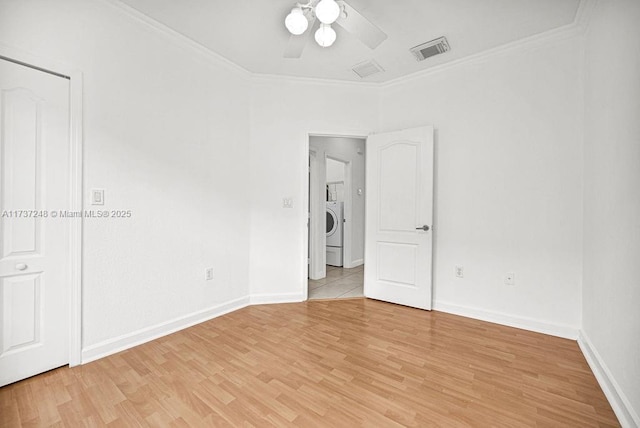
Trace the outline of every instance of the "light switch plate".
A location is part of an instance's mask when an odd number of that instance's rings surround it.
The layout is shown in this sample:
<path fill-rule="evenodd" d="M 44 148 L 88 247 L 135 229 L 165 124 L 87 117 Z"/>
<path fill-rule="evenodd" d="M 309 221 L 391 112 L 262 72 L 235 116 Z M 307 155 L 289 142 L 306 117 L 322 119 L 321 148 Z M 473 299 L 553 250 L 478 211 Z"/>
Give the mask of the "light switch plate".
<path fill-rule="evenodd" d="M 456 265 L 455 268 L 455 276 L 459 278 L 463 278 L 464 276 L 464 269 L 462 265 Z"/>
<path fill-rule="evenodd" d="M 105 193 L 104 189 L 92 189 L 91 192 L 91 204 L 94 205 L 104 205 L 104 193 Z"/>

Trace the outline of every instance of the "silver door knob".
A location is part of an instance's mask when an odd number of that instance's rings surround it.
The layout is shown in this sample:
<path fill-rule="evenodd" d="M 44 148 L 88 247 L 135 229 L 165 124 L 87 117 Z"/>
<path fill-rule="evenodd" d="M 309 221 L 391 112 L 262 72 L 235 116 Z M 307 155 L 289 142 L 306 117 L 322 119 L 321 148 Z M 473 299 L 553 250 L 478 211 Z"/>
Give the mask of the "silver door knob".
<path fill-rule="evenodd" d="M 16 270 L 23 271 L 27 269 L 28 267 L 27 265 L 23 263 L 18 263 L 20 264 L 16 264 L 15 268 Z"/>
<path fill-rule="evenodd" d="M 429 229 L 430 229 L 428 225 L 424 225 L 421 227 L 417 227 L 416 230 L 420 230 L 429 231 Z"/>

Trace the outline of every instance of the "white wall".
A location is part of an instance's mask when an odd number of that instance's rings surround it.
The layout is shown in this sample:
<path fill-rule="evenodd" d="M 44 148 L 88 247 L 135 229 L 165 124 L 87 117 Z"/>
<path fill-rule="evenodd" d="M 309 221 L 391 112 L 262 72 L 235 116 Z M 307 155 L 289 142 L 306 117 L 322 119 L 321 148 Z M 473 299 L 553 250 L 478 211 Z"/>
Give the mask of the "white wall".
<path fill-rule="evenodd" d="M 252 206 L 250 259 L 252 300 L 256 301 L 271 300 L 301 300 L 306 289 L 306 262 L 307 174 L 308 144 L 309 134 L 366 135 L 377 128 L 377 89 L 364 85 L 317 83 L 287 79 L 257 78 L 251 88 L 251 173 L 252 183 L 251 196 Z M 282 199 L 290 197 L 294 199 L 294 209 L 282 208 Z"/>
<path fill-rule="evenodd" d="M 351 222 L 351 260 L 347 261 L 348 266 L 355 266 L 363 263 L 364 257 L 364 238 L 365 204 L 366 191 L 365 186 L 365 140 L 354 138 L 312 136 L 309 140 L 310 146 L 316 149 L 318 154 L 321 158 L 325 156 L 331 156 L 351 163 L 351 169 L 352 181 L 351 185 L 352 205 L 352 219 L 346 219 Z M 329 169 L 327 169 L 327 181 L 331 181 L 329 173 Z M 362 195 L 358 195 L 357 190 L 362 189 Z M 338 162 L 338 163 L 344 171 L 344 164 Z M 327 159 L 328 163 L 332 159 Z"/>
<path fill-rule="evenodd" d="M 247 296 L 249 289 L 249 238 L 250 216 L 248 164 L 249 146 L 249 88 L 244 77 L 215 61 L 201 57 L 102 1 L 64 0 L 53 2 L 42 0 L 0 0 L 0 43 L 77 68 L 84 73 L 84 195 L 92 188 L 106 188 L 106 209 L 124 209 L 134 211 L 131 220 L 85 220 L 84 225 L 83 280 L 83 345 L 94 355 L 145 336 L 144 330 Z M 215 267 L 215 281 L 205 283 L 204 276 L 206 266 Z"/>
<path fill-rule="evenodd" d="M 582 152 L 581 131 L 582 87 L 579 74 L 580 48 L 579 37 L 486 57 L 385 87 L 381 97 L 381 130 L 393 130 L 428 124 L 435 125 L 434 302 L 436 308 L 567 336 L 576 336 L 581 320 Z M 516 286 L 504 285 L 504 275 L 509 272 L 515 272 Z M 464 266 L 464 279 L 455 278 L 455 265 Z"/>
<path fill-rule="evenodd" d="M 342 162 L 334 160 L 330 158 L 326 158 L 326 175 L 327 201 L 334 201 L 345 202 L 345 196 L 344 187 L 345 181 L 345 174 L 346 164 Z"/>
<path fill-rule="evenodd" d="M 610 376 L 610 381 L 618 387 L 617 393 L 629 408 L 625 411 L 617 411 L 620 420 L 626 422 L 626 426 L 640 426 L 640 312 L 640 28 L 640 2 L 632 0 L 608 1 L 601 1 L 591 20 L 590 29 L 586 40 L 585 157 L 584 214 L 584 264 L 583 333 L 600 358 L 599 362 Z"/>
<path fill-rule="evenodd" d="M 326 159 L 326 178 L 327 182 L 344 182 L 345 178 L 344 169 L 345 171 L 345 163 L 331 159 Z M 313 137 L 311 137 L 310 145 L 313 146 Z"/>
<path fill-rule="evenodd" d="M 253 295 L 255 301 L 302 299 L 305 281 L 307 143 L 309 134 L 365 135 L 371 132 L 431 124 L 436 126 L 436 191 L 434 295 L 437 307 L 570 336 L 582 323 L 584 333 L 628 409 L 626 416 L 638 425 L 640 372 L 639 265 L 636 260 L 640 250 L 640 124 L 639 3 L 631 0 L 602 1 L 587 39 L 585 86 L 581 80 L 580 39 L 568 39 L 543 46 L 484 58 L 379 89 L 367 86 L 266 78 L 250 78 L 222 61 L 199 55 L 100 0 L 0 0 L 0 43 L 67 64 L 84 72 L 84 190 L 106 188 L 106 208 L 133 210 L 133 220 L 84 222 L 83 343 L 86 349 L 106 351 L 119 339 L 127 337 Z M 516 287 L 503 285 L 505 272 L 516 272 Z M 205 266 L 215 267 L 215 281 L 203 281 Z M 454 279 L 453 266 L 464 265 L 465 279 Z M 283 197 L 294 199 L 294 209 L 282 209 Z M 583 163 L 582 130 L 586 128 Z"/>

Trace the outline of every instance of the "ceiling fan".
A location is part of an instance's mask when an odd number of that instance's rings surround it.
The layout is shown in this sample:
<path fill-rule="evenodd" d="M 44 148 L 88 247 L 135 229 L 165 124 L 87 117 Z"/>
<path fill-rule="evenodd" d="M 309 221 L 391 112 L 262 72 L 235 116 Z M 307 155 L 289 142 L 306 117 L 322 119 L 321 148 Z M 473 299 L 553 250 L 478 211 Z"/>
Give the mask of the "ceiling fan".
<path fill-rule="evenodd" d="M 285 19 L 285 25 L 291 34 L 284 54 L 284 58 L 300 58 L 310 35 L 314 34 L 316 42 L 323 47 L 330 47 L 336 39 L 336 34 L 331 25 L 336 24 L 357 38 L 370 48 L 374 49 L 378 46 L 387 38 L 386 34 L 346 2 L 342 0 L 309 0 L 307 4 L 297 3 Z M 310 31 L 304 34 L 309 27 Z"/>

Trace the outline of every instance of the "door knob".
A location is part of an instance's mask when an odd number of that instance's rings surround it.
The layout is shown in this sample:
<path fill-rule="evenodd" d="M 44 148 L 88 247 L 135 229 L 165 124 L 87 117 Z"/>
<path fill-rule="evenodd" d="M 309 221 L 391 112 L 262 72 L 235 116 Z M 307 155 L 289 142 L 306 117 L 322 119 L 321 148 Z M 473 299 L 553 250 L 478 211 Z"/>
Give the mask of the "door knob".
<path fill-rule="evenodd" d="M 20 264 L 16 264 L 15 268 L 20 271 L 23 271 L 27 269 L 28 267 L 27 265 L 23 263 L 18 263 Z"/>
<path fill-rule="evenodd" d="M 420 230 L 429 231 L 429 229 L 430 229 L 428 225 L 424 225 L 421 227 L 417 227 L 416 230 Z"/>

